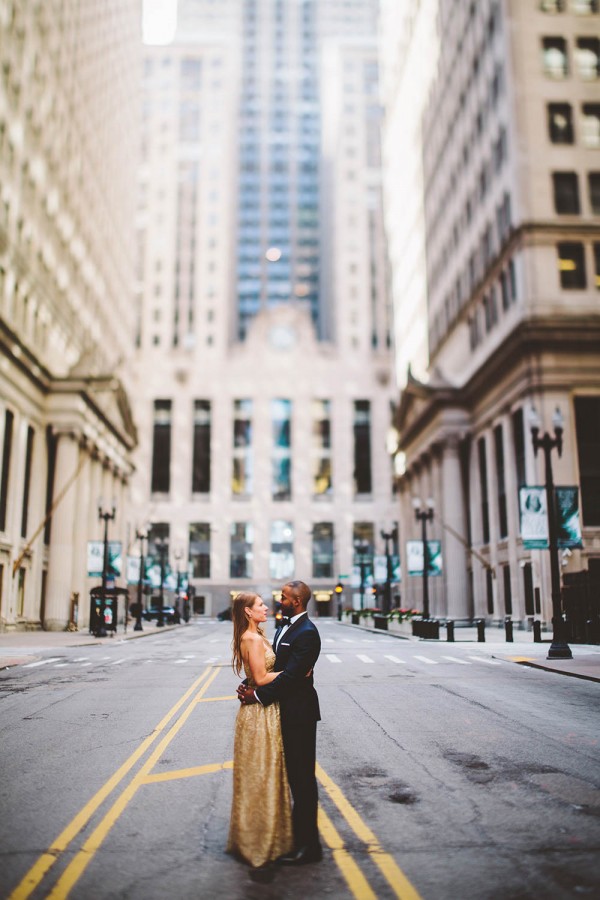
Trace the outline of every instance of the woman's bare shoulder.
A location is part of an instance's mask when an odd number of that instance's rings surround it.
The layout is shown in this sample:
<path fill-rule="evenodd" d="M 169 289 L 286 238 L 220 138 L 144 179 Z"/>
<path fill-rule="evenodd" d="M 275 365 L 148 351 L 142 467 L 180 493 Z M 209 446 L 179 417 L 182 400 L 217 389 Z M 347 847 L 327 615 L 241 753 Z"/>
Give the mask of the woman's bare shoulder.
<path fill-rule="evenodd" d="M 258 642 L 262 641 L 261 635 L 257 633 L 249 631 L 245 631 L 241 638 L 241 642 Z"/>

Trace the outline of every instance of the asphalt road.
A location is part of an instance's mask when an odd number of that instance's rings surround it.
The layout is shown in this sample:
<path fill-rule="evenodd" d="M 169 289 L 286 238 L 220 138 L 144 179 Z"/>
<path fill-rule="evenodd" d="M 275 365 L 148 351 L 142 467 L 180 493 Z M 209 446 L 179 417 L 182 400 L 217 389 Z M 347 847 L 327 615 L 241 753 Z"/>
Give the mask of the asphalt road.
<path fill-rule="evenodd" d="M 205 621 L 135 640 L 52 652 L 33 663 L 0 673 L 1 744 L 0 895 L 6 897 L 149 900 L 207 898 L 393 898 L 435 900 L 530 900 L 600 896 L 600 770 L 599 685 L 495 659 L 486 645 L 416 643 L 364 632 L 327 620 L 317 620 L 324 646 L 315 674 L 323 715 L 317 746 L 324 862 L 306 867 L 253 873 L 225 854 L 231 790 L 232 737 L 237 679 L 229 667 L 231 624 Z M 260 758 L 247 761 L 260 769 Z"/>

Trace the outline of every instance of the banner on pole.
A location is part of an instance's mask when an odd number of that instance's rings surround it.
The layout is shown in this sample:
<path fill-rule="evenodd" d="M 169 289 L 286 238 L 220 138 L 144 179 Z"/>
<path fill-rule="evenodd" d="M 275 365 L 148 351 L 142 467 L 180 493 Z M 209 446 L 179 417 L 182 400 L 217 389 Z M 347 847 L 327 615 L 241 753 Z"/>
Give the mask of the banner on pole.
<path fill-rule="evenodd" d="M 104 561 L 104 545 L 103 541 L 87 541 L 87 567 L 88 577 L 102 577 Z M 122 545 L 120 541 L 108 541 L 108 558 L 107 579 L 113 579 L 121 575 L 122 563 Z"/>
<path fill-rule="evenodd" d="M 423 541 L 406 541 L 408 575 L 419 576 L 423 576 Z M 441 576 L 442 572 L 442 560 L 441 541 L 437 540 L 427 541 L 428 561 L 427 576 Z"/>
<path fill-rule="evenodd" d="M 555 488 L 557 528 L 557 545 L 559 549 L 583 547 L 579 509 L 579 491 L 577 486 L 563 486 Z"/>
<path fill-rule="evenodd" d="M 546 493 L 545 488 L 540 486 L 521 486 L 519 490 L 519 502 L 521 526 L 521 535 L 525 549 L 548 549 L 548 523 Z"/>

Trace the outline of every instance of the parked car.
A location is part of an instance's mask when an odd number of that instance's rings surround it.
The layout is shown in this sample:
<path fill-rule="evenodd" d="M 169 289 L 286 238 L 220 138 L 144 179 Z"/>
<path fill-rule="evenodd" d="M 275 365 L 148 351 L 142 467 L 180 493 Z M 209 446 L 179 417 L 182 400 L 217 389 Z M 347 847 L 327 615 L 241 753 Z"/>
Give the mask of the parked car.
<path fill-rule="evenodd" d="M 220 621 L 231 621 L 232 617 L 232 611 L 230 606 L 217 614 L 217 619 Z"/>
<path fill-rule="evenodd" d="M 181 619 L 179 611 L 172 606 L 168 605 L 163 605 L 163 621 L 168 624 L 179 624 Z M 159 607 L 153 605 L 143 611 L 142 615 L 144 620 L 151 621 L 159 618 Z"/>

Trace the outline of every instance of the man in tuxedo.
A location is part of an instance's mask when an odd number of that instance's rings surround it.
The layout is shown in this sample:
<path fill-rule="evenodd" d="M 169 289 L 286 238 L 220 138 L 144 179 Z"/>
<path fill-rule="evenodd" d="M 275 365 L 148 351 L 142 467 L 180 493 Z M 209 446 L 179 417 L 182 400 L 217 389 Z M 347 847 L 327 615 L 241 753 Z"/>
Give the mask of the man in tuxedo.
<path fill-rule="evenodd" d="M 316 757 L 316 732 L 320 714 L 318 697 L 313 685 L 313 669 L 320 653 L 321 643 L 318 630 L 308 617 L 306 610 L 311 594 L 309 587 L 301 581 L 293 581 L 283 586 L 281 594 L 281 608 L 284 616 L 275 633 L 273 645 L 276 654 L 275 669 L 281 673 L 272 682 L 252 690 L 242 683 L 237 690 L 241 703 L 259 702 L 266 706 L 275 701 L 280 702 L 281 725 L 287 772 L 293 800 L 293 825 L 295 850 L 279 858 L 279 863 L 286 865 L 297 865 L 321 861 L 322 853 L 317 824 L 318 793 L 315 773 Z"/>

